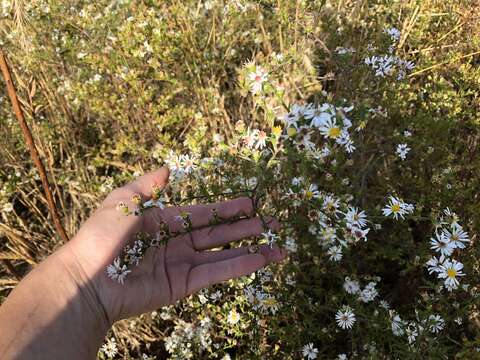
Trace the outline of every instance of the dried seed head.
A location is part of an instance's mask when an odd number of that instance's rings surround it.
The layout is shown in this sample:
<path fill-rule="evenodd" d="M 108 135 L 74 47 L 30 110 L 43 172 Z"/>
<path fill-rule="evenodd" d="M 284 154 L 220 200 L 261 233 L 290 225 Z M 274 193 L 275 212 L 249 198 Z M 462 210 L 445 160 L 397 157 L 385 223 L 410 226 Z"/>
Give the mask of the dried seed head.
<path fill-rule="evenodd" d="M 157 200 L 159 199 L 162 192 L 162 188 L 158 185 L 156 184 L 152 186 L 152 198 L 153 200 Z"/>
<path fill-rule="evenodd" d="M 134 204 L 139 205 L 142 203 L 142 199 L 140 195 L 138 194 L 134 194 L 131 198 L 131 200 Z"/>
<path fill-rule="evenodd" d="M 127 205 L 122 201 L 121 201 L 117 204 L 116 209 L 116 210 L 121 212 L 128 216 L 129 213 L 129 209 Z"/>

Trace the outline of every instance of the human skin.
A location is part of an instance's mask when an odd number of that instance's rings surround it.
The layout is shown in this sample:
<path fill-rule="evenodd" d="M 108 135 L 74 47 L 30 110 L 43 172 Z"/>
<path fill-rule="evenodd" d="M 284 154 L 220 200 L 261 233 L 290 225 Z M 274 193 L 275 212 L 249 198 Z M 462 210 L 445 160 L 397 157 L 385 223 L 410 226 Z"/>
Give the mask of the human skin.
<path fill-rule="evenodd" d="M 126 216 L 115 208 L 121 200 L 131 208 L 135 206 L 130 200 L 135 193 L 141 195 L 144 201 L 150 198 L 153 185 L 163 187 L 168 183 L 169 170 L 163 167 L 113 191 L 89 219 L 82 226 L 74 238 L 38 265 L 19 283 L 0 308 L 0 358 L 5 359 L 94 359 L 107 332 L 115 321 L 150 311 L 175 302 L 210 285 L 251 273 L 273 262 L 279 262 L 286 258 L 286 251 L 277 247 L 261 246 L 257 253 L 249 253 L 247 247 L 240 247 L 223 250 L 210 250 L 248 237 L 260 235 L 265 229 L 265 225 L 274 230 L 280 226 L 275 219 L 261 219 L 255 215 L 251 198 L 239 198 L 221 203 L 147 210 L 143 216 Z M 189 211 L 193 229 L 189 234 L 182 234 L 170 239 L 165 246 L 149 248 L 138 266 L 133 268 L 123 285 L 107 277 L 105 269 L 121 252 L 124 246 L 130 243 L 137 232 L 144 231 L 154 235 L 161 221 L 168 224 L 171 231 L 178 231 L 181 224 L 174 218 L 183 211 Z M 235 220 L 209 227 L 213 207 L 217 211 L 219 218 Z"/>

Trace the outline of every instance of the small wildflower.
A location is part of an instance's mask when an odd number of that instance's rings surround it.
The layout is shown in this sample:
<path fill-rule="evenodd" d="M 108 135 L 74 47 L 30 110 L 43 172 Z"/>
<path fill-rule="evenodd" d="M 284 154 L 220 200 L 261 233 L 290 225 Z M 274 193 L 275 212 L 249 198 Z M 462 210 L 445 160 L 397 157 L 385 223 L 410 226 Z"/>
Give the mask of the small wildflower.
<path fill-rule="evenodd" d="M 327 253 L 330 257 L 330 260 L 335 261 L 339 261 L 341 260 L 343 256 L 342 251 L 342 247 L 340 246 L 333 246 L 328 249 Z"/>
<path fill-rule="evenodd" d="M 405 331 L 404 330 L 405 323 L 403 322 L 398 314 L 396 314 L 392 317 L 391 322 L 391 328 L 394 335 L 395 336 L 401 336 L 403 335 Z"/>
<path fill-rule="evenodd" d="M 338 310 L 338 311 L 335 316 L 337 324 L 340 328 L 344 329 L 348 329 L 352 328 L 353 324 L 355 323 L 356 319 L 355 315 L 352 310 L 349 306 L 344 306 L 342 309 Z"/>
<path fill-rule="evenodd" d="M 436 333 L 440 332 L 444 327 L 445 326 L 445 322 L 441 317 L 440 315 L 430 315 L 429 317 L 429 321 L 430 325 L 429 328 L 431 332 Z"/>
<path fill-rule="evenodd" d="M 317 358 L 318 353 L 318 349 L 314 347 L 313 343 L 309 343 L 309 344 L 304 345 L 302 349 L 302 353 L 303 357 L 309 360 L 312 360 Z"/>
<path fill-rule="evenodd" d="M 406 156 L 411 149 L 410 148 L 407 144 L 399 144 L 396 149 L 396 152 L 398 156 L 399 156 L 401 160 L 405 160 L 406 158 Z"/>
<path fill-rule="evenodd" d="M 123 285 L 126 277 L 131 271 L 132 270 L 128 270 L 126 265 L 125 264 L 121 265 L 120 258 L 117 257 L 114 261 L 114 263 L 107 266 L 107 274 L 112 280 L 116 280 L 117 281 L 121 284 Z"/>
<path fill-rule="evenodd" d="M 231 325 L 233 325 L 237 324 L 240 320 L 240 316 L 236 310 L 235 309 L 231 309 L 229 313 L 227 318 L 227 322 Z"/>
<path fill-rule="evenodd" d="M 118 352 L 116 341 L 114 338 L 109 338 L 106 343 L 102 345 L 101 350 L 104 354 L 110 358 L 113 358 Z"/>
<path fill-rule="evenodd" d="M 386 206 L 386 207 L 382 209 L 383 214 L 387 217 L 391 215 L 397 220 L 398 220 L 399 215 L 403 220 L 405 215 L 413 212 L 414 208 L 414 206 L 410 204 L 405 203 L 401 200 L 400 199 L 393 196 L 389 196 L 389 202 Z"/>
<path fill-rule="evenodd" d="M 253 94 L 257 94 L 261 92 L 263 85 L 268 79 L 268 73 L 263 70 L 260 66 L 257 66 L 255 71 L 248 74 L 248 79 L 250 83 L 250 88 Z"/>
<path fill-rule="evenodd" d="M 462 272 L 463 264 L 455 260 L 451 260 L 447 259 L 440 267 L 440 272 L 438 273 L 438 277 L 444 280 L 445 285 L 448 291 L 451 291 L 458 288 L 459 283 L 457 277 L 464 276 L 466 275 Z"/>
<path fill-rule="evenodd" d="M 436 238 L 431 238 L 430 242 L 431 246 L 431 249 L 441 253 L 441 255 L 445 256 L 446 257 L 451 256 L 455 248 L 455 243 L 451 241 L 443 234 L 437 234 Z"/>

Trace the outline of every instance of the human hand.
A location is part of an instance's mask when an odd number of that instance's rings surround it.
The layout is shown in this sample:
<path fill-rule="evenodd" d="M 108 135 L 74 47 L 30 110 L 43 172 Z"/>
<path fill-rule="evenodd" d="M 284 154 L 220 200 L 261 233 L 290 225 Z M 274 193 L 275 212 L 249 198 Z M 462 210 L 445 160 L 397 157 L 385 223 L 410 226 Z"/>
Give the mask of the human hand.
<path fill-rule="evenodd" d="M 156 309 L 162 306 L 172 303 L 209 285 L 251 273 L 275 261 L 282 261 L 286 256 L 286 251 L 276 247 L 260 246 L 258 253 L 249 253 L 247 246 L 218 251 L 207 251 L 248 237 L 257 236 L 266 230 L 264 224 L 273 230 L 278 229 L 279 225 L 275 219 L 262 219 L 254 214 L 252 200 L 246 197 L 213 204 L 180 207 L 154 208 L 146 210 L 142 216 L 126 216 L 116 209 L 119 202 L 123 202 L 130 208 L 136 207 L 131 201 L 132 195 L 141 195 L 143 202 L 151 197 L 153 185 L 164 188 L 168 181 L 169 169 L 163 168 L 139 178 L 134 182 L 113 191 L 105 200 L 97 211 L 86 222 L 75 237 L 63 249 L 62 256 L 67 258 L 64 263 L 73 264 L 77 267 L 72 273 L 83 278 L 76 281 L 90 287 L 111 324 L 120 319 Z M 128 275 L 123 285 L 109 278 L 105 270 L 122 251 L 126 244 L 131 244 L 135 234 L 142 231 L 153 235 L 157 232 L 160 224 L 167 224 L 171 232 L 178 232 L 181 228 L 181 224 L 176 217 L 187 211 L 190 215 L 192 231 L 180 234 L 168 240 L 166 245 L 148 248 L 138 266 L 134 266 Z M 209 226 L 213 208 L 221 219 L 234 219 L 232 222 Z"/>

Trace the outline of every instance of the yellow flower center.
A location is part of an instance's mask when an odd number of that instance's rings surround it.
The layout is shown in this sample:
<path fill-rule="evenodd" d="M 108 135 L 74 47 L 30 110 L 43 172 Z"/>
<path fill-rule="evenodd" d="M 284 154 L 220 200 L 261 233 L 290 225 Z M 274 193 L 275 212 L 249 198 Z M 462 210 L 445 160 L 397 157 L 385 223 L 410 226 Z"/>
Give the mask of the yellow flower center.
<path fill-rule="evenodd" d="M 397 213 L 400 212 L 401 208 L 399 204 L 394 204 L 393 206 L 392 204 L 391 210 L 393 213 Z"/>
<path fill-rule="evenodd" d="M 455 278 L 457 274 L 457 271 L 455 269 L 451 268 L 450 267 L 447 271 L 447 274 L 449 278 Z"/>
<path fill-rule="evenodd" d="M 305 196 L 309 201 L 313 196 L 313 192 L 309 190 L 307 192 L 306 190 Z"/>
<path fill-rule="evenodd" d="M 334 139 L 341 135 L 341 129 L 338 127 L 333 127 L 328 130 L 328 137 L 329 137 Z"/>
<path fill-rule="evenodd" d="M 458 235 L 454 234 L 451 236 L 451 240 L 454 241 L 458 241 L 459 239 Z"/>

